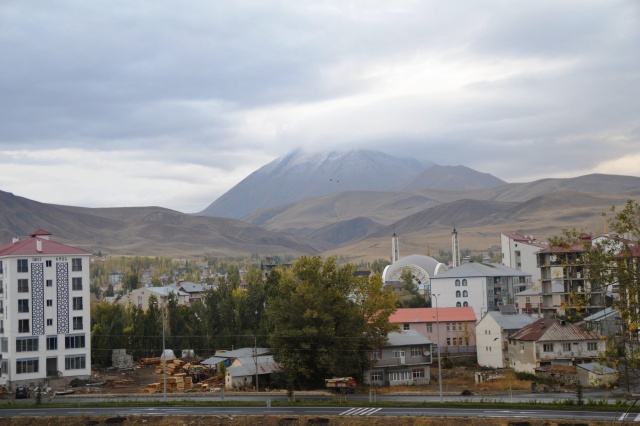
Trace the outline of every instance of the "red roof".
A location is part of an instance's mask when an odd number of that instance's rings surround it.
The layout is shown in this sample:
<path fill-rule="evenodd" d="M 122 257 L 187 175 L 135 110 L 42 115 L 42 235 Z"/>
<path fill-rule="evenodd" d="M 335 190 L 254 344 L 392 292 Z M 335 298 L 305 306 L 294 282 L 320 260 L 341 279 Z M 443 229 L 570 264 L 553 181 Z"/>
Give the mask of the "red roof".
<path fill-rule="evenodd" d="M 417 323 L 436 322 L 436 317 L 441 322 L 464 322 L 471 321 L 476 322 L 476 316 L 472 307 L 445 307 L 437 309 L 437 316 L 436 313 L 436 308 L 400 308 L 388 318 L 391 323 Z"/>
<path fill-rule="evenodd" d="M 45 239 L 38 238 L 34 236 L 28 239 L 21 240 L 17 242 L 0 246 L 0 256 L 21 255 L 33 256 L 46 255 L 84 255 L 91 254 L 91 252 Z M 42 245 L 42 251 L 37 251 L 37 241 L 40 241 Z M 41 235 L 52 235 L 44 231 L 46 233 Z"/>
<path fill-rule="evenodd" d="M 31 237 L 42 236 L 49 236 L 53 235 L 49 232 L 41 229 L 39 229 L 30 234 Z"/>

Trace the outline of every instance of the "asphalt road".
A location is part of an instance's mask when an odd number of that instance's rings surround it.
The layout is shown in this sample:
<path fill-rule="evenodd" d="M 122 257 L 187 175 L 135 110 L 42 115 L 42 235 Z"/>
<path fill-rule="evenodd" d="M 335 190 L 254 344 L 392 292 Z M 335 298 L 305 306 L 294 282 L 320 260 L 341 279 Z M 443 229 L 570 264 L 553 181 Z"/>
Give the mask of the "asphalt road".
<path fill-rule="evenodd" d="M 579 410 L 531 409 L 522 410 L 518 409 L 494 409 L 447 407 L 412 408 L 398 407 L 350 407 L 346 405 L 341 407 L 243 407 L 238 406 L 226 407 L 110 407 L 47 408 L 45 405 L 41 408 L 21 407 L 0 409 L 0 417 L 27 416 L 129 416 L 134 415 L 149 416 L 194 415 L 198 416 L 215 415 L 231 415 L 235 416 L 252 415 L 329 416 L 395 416 L 430 417 L 467 417 L 559 419 L 587 421 L 592 420 L 636 422 L 640 421 L 640 414 L 634 413 L 627 415 L 622 413 Z"/>

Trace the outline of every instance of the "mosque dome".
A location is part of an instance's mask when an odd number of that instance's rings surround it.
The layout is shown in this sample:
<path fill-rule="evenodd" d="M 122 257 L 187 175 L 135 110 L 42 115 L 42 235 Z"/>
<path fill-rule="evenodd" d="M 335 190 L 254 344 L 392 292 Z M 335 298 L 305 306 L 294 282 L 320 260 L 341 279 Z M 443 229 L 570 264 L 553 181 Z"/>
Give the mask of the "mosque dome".
<path fill-rule="evenodd" d="M 447 270 L 447 266 L 433 258 L 428 256 L 414 254 L 399 259 L 395 262 L 384 269 L 382 277 L 383 282 L 394 281 L 401 281 L 401 274 L 404 269 L 411 269 L 415 284 L 428 284 L 429 278 L 437 275 Z"/>

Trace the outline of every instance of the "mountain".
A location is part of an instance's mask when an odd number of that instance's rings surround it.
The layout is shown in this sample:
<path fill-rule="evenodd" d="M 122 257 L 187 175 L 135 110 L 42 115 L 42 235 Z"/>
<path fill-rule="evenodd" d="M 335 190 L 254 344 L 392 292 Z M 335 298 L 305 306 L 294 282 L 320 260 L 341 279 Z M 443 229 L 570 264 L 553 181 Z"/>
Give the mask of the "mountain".
<path fill-rule="evenodd" d="M 464 190 L 482 188 L 493 188 L 508 183 L 488 173 L 482 173 L 461 165 L 457 166 L 447 166 L 433 165 L 422 172 L 400 188 L 401 191 L 408 191 L 424 189 L 459 190 Z"/>
<path fill-rule="evenodd" d="M 245 255 L 257 252 L 263 254 L 316 254 L 328 248 L 328 244 L 314 242 L 301 237 L 292 237 L 235 219 L 202 217 L 193 216 L 160 207 L 105 208 L 92 209 L 41 203 L 0 191 L 0 245 L 10 241 L 13 236 L 24 236 L 37 229 L 44 229 L 52 233 L 57 241 L 95 252 L 111 253 L 129 255 L 158 255 L 191 257 L 204 255 L 221 256 Z"/>
<path fill-rule="evenodd" d="M 425 164 L 413 159 L 401 159 L 376 151 L 356 150 L 354 151 L 307 154 L 297 151 L 275 160 L 254 172 L 216 200 L 197 215 L 240 218 L 252 212 L 281 205 L 308 198 L 354 190 L 372 190 L 385 191 L 397 189 L 432 164 Z"/>

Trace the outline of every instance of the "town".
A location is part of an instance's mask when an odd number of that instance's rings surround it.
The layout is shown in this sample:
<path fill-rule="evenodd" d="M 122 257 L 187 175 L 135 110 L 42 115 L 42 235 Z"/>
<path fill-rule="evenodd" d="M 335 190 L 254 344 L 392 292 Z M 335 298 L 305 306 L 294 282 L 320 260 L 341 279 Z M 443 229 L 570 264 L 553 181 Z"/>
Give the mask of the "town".
<path fill-rule="evenodd" d="M 136 365 L 154 366 L 155 381 L 135 391 L 141 393 L 285 389 L 291 391 L 331 387 L 351 391 L 357 386 L 388 388 L 442 383 L 442 370 L 457 365 L 472 366 L 479 372 L 490 370 L 499 375 L 509 371 L 532 378 L 532 387 L 551 378 L 560 385 L 589 388 L 621 387 L 627 394 L 636 393 L 638 326 L 639 205 L 631 201 L 609 221 L 611 231 L 597 236 L 573 230 L 543 242 L 522 233 L 502 232 L 499 261 L 461 256 L 463 231 L 451 230 L 451 259 L 440 261 L 422 254 L 403 255 L 398 235 L 389 236 L 390 259 L 369 269 L 339 262 L 333 258 L 264 259 L 246 268 L 193 260 L 140 259 L 137 271 L 107 271 L 105 257 L 55 241 L 55 236 L 43 228 L 0 246 L 0 385 L 6 394 L 19 390 L 69 393 L 71 384 L 96 382 L 97 370 L 119 369 L 124 372 Z"/>

